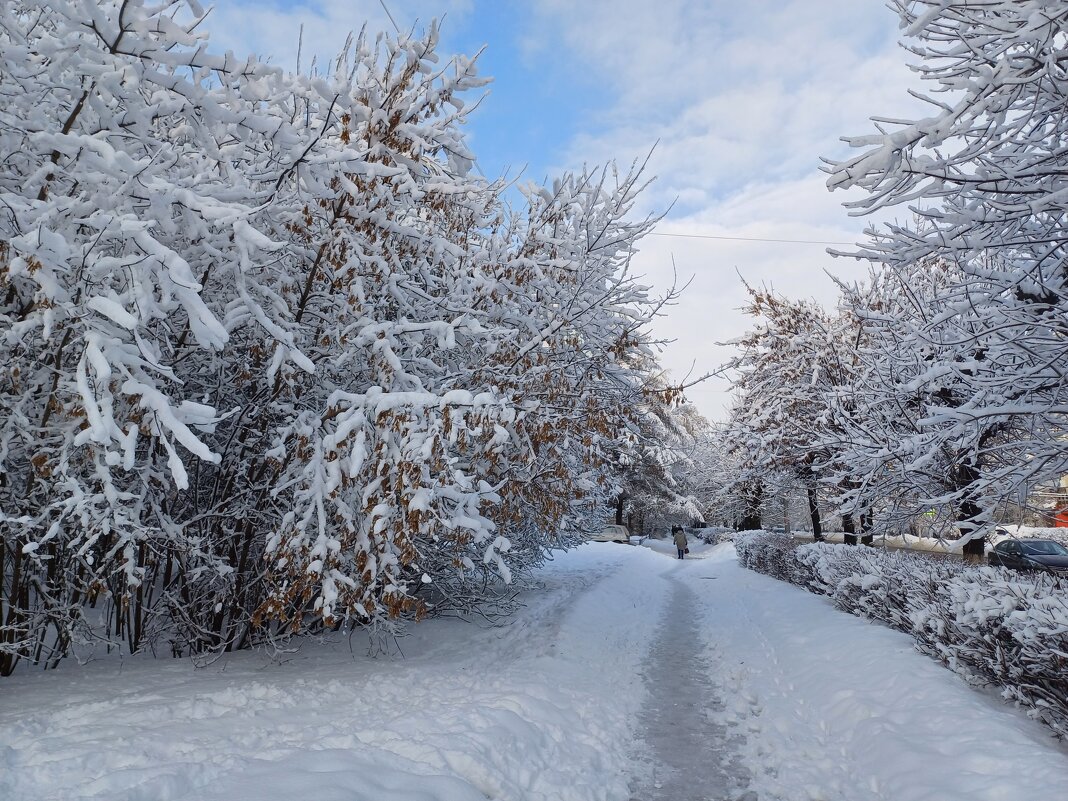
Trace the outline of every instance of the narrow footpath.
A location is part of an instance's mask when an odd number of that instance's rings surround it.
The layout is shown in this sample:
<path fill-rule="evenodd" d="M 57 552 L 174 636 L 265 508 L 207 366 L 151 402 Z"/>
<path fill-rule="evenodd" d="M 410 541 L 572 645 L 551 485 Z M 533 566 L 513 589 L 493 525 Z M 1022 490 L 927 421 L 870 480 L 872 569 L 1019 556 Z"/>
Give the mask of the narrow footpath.
<path fill-rule="evenodd" d="M 756 796 L 745 791 L 749 773 L 740 764 L 739 745 L 744 738 L 713 719 L 723 710 L 720 688 L 712 682 L 710 664 L 700 655 L 703 647 L 699 628 L 694 618 L 697 601 L 694 591 L 682 584 L 670 570 L 662 578 L 670 584 L 670 595 L 659 634 L 643 666 L 643 679 L 648 695 L 639 717 L 640 735 L 648 750 L 647 755 L 652 764 L 652 777 L 632 789 L 632 801 L 751 801 Z"/>

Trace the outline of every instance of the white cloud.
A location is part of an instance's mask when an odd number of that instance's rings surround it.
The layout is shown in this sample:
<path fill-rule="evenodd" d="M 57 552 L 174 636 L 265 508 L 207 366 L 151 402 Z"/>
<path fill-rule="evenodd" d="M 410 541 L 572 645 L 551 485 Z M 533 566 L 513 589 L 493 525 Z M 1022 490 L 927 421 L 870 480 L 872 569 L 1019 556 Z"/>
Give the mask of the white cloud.
<path fill-rule="evenodd" d="M 357 33 L 365 24 L 370 35 L 393 30 L 393 20 L 405 32 L 413 26 L 422 27 L 433 19 L 445 16 L 454 20 L 457 25 L 472 11 L 474 0 L 439 0 L 432 4 L 415 0 L 387 0 L 392 22 L 379 0 L 310 0 L 288 3 L 259 0 L 219 0 L 214 5 L 208 26 L 214 48 L 234 50 L 237 54 L 256 53 L 285 68 L 295 68 L 301 29 L 303 25 L 302 67 L 306 70 L 313 56 L 317 57 L 320 65 L 337 54 L 349 33 Z"/>
<path fill-rule="evenodd" d="M 664 353 L 664 362 L 679 379 L 692 368 L 695 377 L 713 369 L 728 358 L 731 350 L 717 345 L 740 335 L 749 324 L 740 311 L 747 297 L 741 279 L 755 286 L 768 286 L 791 297 L 807 297 L 832 305 L 837 294 L 827 271 L 845 275 L 855 269 L 854 263 L 830 258 L 823 245 L 651 236 L 644 241 L 634 267 L 658 286 L 666 286 L 672 279 L 672 265 L 677 270 L 679 283 L 691 282 L 675 306 L 655 327 L 660 336 L 676 341 Z M 666 221 L 658 229 L 661 233 L 736 237 L 802 239 L 850 242 L 856 239 L 857 227 L 829 222 L 835 201 L 827 197 L 823 210 L 805 202 L 811 197 L 825 197 L 819 176 L 799 181 L 751 187 L 686 218 Z M 718 378 L 687 391 L 691 398 L 707 417 L 721 419 L 727 400 L 727 382 Z"/>
<path fill-rule="evenodd" d="M 845 196 L 828 194 L 820 168 L 820 156 L 841 157 L 846 151 L 838 138 L 871 130 L 870 116 L 914 113 L 919 105 L 906 91 L 917 85 L 897 41 L 896 17 L 878 0 L 753 0 L 747 3 L 689 0 L 588 0 L 582 3 L 540 0 L 528 47 L 531 53 L 566 53 L 578 67 L 597 72 L 612 97 L 611 108 L 571 141 L 563 167 L 643 156 L 657 142 L 648 170 L 659 177 L 644 200 L 648 210 L 676 206 L 659 230 L 665 233 L 857 242 L 865 222 L 849 218 L 840 205 Z M 681 281 L 694 277 L 678 305 L 656 324 L 659 335 L 677 340 L 666 349 L 664 362 L 678 378 L 692 369 L 697 375 L 716 368 L 730 353 L 714 343 L 738 337 L 749 324 L 739 310 L 745 298 L 738 272 L 753 284 L 769 284 L 782 293 L 833 303 L 837 292 L 824 270 L 860 277 L 865 267 L 829 257 L 821 246 L 649 237 L 635 266 L 657 286 L 665 287 L 672 279 L 672 255 Z M 707 417 L 720 418 L 727 399 L 725 380 L 690 389 L 690 396 Z"/>

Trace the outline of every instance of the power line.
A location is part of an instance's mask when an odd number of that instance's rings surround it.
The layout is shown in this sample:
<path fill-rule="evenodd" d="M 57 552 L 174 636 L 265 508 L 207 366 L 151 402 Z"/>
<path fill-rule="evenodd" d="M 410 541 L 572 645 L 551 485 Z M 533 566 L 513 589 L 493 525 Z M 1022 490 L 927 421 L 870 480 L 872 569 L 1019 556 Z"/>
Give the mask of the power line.
<path fill-rule="evenodd" d="M 379 0 L 380 3 L 388 18 L 393 25 L 399 35 L 401 31 L 389 9 L 386 5 L 385 0 Z"/>
<path fill-rule="evenodd" d="M 751 237 L 707 235 L 653 232 L 651 232 L 649 236 L 656 236 L 682 238 L 691 238 L 720 240 L 799 244 L 828 245 L 840 245 L 851 246 L 857 244 L 853 242 L 829 241 Z"/>

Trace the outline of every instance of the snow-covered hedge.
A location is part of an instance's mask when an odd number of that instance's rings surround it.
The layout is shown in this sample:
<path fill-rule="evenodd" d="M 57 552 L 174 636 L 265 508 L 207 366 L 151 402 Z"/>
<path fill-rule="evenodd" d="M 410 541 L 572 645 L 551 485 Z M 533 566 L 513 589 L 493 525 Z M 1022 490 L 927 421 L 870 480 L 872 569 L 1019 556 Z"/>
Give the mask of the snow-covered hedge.
<path fill-rule="evenodd" d="M 957 561 L 877 549 L 818 543 L 797 545 L 787 536 L 758 532 L 735 536 L 740 561 L 745 567 L 830 597 L 838 607 L 861 617 L 873 618 L 915 636 L 919 650 L 934 656 L 973 683 L 1000 686 L 1003 696 L 1028 708 L 1029 714 L 1053 728 L 1061 736 L 1068 736 L 1068 581 L 1040 573 L 1021 573 L 1000 568 L 969 566 Z"/>
<path fill-rule="evenodd" d="M 708 527 L 701 529 L 693 529 L 692 534 L 709 545 L 717 545 L 726 542 L 732 541 L 736 532 L 732 528 L 720 527 Z"/>

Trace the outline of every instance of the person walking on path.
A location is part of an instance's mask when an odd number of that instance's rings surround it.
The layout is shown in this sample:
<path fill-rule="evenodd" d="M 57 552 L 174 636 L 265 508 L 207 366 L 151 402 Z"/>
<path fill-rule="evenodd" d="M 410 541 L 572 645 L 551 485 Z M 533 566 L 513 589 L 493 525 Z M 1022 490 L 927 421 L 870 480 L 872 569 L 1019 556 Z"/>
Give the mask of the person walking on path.
<path fill-rule="evenodd" d="M 678 552 L 678 559 L 684 559 L 684 555 L 688 550 L 688 539 L 680 526 L 672 526 L 673 540 Z"/>

